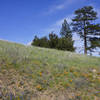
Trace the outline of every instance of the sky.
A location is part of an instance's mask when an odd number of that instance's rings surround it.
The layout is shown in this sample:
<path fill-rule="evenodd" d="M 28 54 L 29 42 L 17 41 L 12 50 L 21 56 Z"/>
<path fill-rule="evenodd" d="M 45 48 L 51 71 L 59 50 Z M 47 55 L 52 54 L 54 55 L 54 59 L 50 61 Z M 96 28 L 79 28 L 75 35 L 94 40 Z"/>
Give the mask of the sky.
<path fill-rule="evenodd" d="M 19 43 L 26 44 L 30 43 L 33 39 L 35 35 L 39 36 L 39 37 L 47 35 L 52 31 L 53 31 L 57 34 L 59 34 L 60 29 L 64 19 L 66 18 L 69 23 L 71 22 L 71 18 L 73 18 L 74 12 L 76 10 L 79 8 L 82 8 L 83 6 L 92 5 L 94 8 L 98 13 L 99 20 L 96 22 L 100 22 L 100 0 L 0 0 L 0 39 L 11 41 Z M 75 35 L 74 34 L 74 39 L 76 42 L 77 40 L 76 45 L 79 46 L 81 45 L 79 41 L 81 39 Z"/>

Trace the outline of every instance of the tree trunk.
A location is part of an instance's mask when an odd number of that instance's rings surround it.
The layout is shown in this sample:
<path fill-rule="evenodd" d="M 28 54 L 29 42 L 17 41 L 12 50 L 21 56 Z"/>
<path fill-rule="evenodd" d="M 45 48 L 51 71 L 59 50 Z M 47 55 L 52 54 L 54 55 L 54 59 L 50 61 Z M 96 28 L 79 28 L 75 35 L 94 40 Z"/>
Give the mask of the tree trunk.
<path fill-rule="evenodd" d="M 84 54 L 87 54 L 87 42 L 86 33 L 84 33 Z"/>
<path fill-rule="evenodd" d="M 86 25 L 84 20 L 84 54 L 87 54 L 87 42 L 86 31 L 85 27 Z"/>

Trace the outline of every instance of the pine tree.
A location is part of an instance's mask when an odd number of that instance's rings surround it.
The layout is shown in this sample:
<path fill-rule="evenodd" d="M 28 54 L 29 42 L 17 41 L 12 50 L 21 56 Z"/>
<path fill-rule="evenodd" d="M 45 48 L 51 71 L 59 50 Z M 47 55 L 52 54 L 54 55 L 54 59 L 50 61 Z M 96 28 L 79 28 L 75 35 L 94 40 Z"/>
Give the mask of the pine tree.
<path fill-rule="evenodd" d="M 71 26 L 67 23 L 66 19 L 65 19 L 62 25 L 61 31 L 60 32 L 61 38 L 59 40 L 57 47 L 59 49 L 71 51 L 75 51 L 74 45 L 74 41 L 72 39 L 72 33 L 70 27 Z"/>
<path fill-rule="evenodd" d="M 45 37 L 37 38 L 39 37 L 35 36 L 31 45 L 42 47 L 49 48 L 49 44 L 48 39 L 45 35 Z"/>
<path fill-rule="evenodd" d="M 92 51 L 98 47 L 100 47 L 100 24 L 96 24 L 96 25 L 89 26 L 88 28 L 90 31 L 88 32 L 93 34 L 93 36 L 89 38 L 89 40 L 91 44 L 89 48 L 90 50 L 90 51 L 94 52 Z"/>
<path fill-rule="evenodd" d="M 62 23 L 62 27 L 60 33 L 60 34 L 62 37 L 71 38 L 72 38 L 72 35 L 70 27 L 65 18 L 63 25 Z"/>
<path fill-rule="evenodd" d="M 56 47 L 58 43 L 58 36 L 53 32 L 52 31 L 49 35 L 49 47 L 52 48 L 56 48 Z"/>
<path fill-rule="evenodd" d="M 74 49 L 73 44 L 74 43 L 70 38 L 62 37 L 60 38 L 59 38 L 57 46 L 57 49 L 67 51 L 65 50 L 70 51 L 72 52 L 75 51 L 75 47 Z"/>
<path fill-rule="evenodd" d="M 92 47 L 91 48 L 92 44 L 91 46 L 92 42 L 90 40 L 92 35 L 93 38 L 92 39 L 93 41 L 94 35 L 98 34 L 99 29 L 98 31 L 99 25 L 95 24 L 94 23 L 94 22 L 97 18 L 97 12 L 95 12 L 92 6 L 86 6 L 82 8 L 75 11 L 75 15 L 77 15 L 73 18 L 75 19 L 72 19 L 73 23 L 72 22 L 73 27 L 73 31 L 79 34 L 82 39 L 83 39 L 84 43 L 84 53 L 87 54 L 87 51 L 91 49 Z"/>

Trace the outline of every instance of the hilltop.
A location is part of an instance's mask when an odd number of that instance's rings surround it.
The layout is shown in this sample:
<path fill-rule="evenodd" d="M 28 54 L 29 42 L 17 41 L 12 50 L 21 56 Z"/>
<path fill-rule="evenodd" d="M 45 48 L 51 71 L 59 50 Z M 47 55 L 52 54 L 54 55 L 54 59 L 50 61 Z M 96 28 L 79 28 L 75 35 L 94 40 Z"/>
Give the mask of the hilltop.
<path fill-rule="evenodd" d="M 82 55 L 71 52 L 52 49 L 43 48 L 32 46 L 26 46 L 21 44 L 13 43 L 6 41 L 4 41 L 0 40 L 0 100 L 96 100 L 100 100 L 100 58 L 90 56 Z"/>

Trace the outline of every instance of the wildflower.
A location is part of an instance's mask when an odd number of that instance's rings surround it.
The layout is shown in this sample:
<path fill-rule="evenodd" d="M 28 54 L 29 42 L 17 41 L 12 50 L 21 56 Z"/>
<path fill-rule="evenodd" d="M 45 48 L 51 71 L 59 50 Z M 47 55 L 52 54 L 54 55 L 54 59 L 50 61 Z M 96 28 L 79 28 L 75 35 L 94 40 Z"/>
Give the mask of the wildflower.
<path fill-rule="evenodd" d="M 39 75 L 42 76 L 42 72 L 40 72 Z"/>
<path fill-rule="evenodd" d="M 68 75 L 68 72 L 66 71 L 63 72 L 65 73 L 63 74 Z"/>
<path fill-rule="evenodd" d="M 42 90 L 42 88 L 40 84 L 36 86 L 37 90 Z"/>
<path fill-rule="evenodd" d="M 71 82 L 72 82 L 72 80 L 68 80 Z"/>

